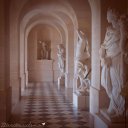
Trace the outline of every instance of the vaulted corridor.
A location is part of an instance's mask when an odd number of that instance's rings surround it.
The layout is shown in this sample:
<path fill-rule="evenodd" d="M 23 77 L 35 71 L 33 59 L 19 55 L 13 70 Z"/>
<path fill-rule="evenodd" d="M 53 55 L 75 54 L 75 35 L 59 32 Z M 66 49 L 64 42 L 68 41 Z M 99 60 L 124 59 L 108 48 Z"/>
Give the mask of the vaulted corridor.
<path fill-rule="evenodd" d="M 0 0 L 0 127 L 21 128 L 27 127 L 32 128 L 40 127 L 44 128 L 128 128 L 128 63 L 128 0 L 122 0 L 117 2 L 117 0 Z"/>
<path fill-rule="evenodd" d="M 15 110 L 15 114 L 13 116 L 11 123 L 15 125 L 15 121 L 16 122 L 20 125 L 29 125 L 34 128 L 38 127 L 43 128 L 41 127 L 48 128 L 91 128 L 93 124 L 92 125 L 92 120 L 91 116 L 88 112 L 84 110 L 80 110 L 76 109 L 73 105 L 69 100 L 69 97 L 66 97 L 65 92 L 66 91 L 62 86 L 58 91 L 57 85 L 52 83 L 46 82 L 44 83 L 30 83 L 23 95 L 20 103 L 17 107 L 17 110 Z M 44 123 L 46 124 L 41 124 Z"/>

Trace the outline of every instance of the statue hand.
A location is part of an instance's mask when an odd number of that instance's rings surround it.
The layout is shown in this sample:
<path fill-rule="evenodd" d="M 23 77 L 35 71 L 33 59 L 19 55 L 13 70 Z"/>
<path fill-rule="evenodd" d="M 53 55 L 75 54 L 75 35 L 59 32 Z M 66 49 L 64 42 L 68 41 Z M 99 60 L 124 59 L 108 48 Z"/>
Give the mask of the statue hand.
<path fill-rule="evenodd" d="M 104 48 L 102 46 L 99 51 L 99 54 L 101 59 L 105 57 L 105 53 L 106 53 Z"/>

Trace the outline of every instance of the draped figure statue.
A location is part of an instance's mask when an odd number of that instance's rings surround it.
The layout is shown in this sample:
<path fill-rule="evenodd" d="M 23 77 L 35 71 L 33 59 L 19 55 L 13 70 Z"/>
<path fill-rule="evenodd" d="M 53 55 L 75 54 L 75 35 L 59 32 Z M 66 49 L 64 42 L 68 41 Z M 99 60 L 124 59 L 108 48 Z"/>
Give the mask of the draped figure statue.
<path fill-rule="evenodd" d="M 107 110 L 107 114 L 108 113 L 110 117 L 115 117 L 123 115 L 125 107 L 125 99 L 121 94 L 122 89 L 124 86 L 126 82 L 125 69 L 124 64 L 126 59 L 124 59 L 127 55 L 126 44 L 127 46 L 127 33 L 125 30 L 123 19 L 120 15 L 120 18 L 118 14 L 116 11 L 109 9 L 108 8 L 107 15 L 107 21 L 112 25 L 108 27 L 106 33 L 104 41 L 99 51 L 101 60 L 102 71 L 101 74 L 101 84 L 105 89 L 108 96 L 110 100 L 109 106 Z"/>
<path fill-rule="evenodd" d="M 58 64 L 61 74 L 61 76 L 64 76 L 65 70 L 65 50 L 63 46 L 63 44 L 59 44 L 58 46 L 57 44 L 58 52 L 57 54 L 58 58 Z"/>

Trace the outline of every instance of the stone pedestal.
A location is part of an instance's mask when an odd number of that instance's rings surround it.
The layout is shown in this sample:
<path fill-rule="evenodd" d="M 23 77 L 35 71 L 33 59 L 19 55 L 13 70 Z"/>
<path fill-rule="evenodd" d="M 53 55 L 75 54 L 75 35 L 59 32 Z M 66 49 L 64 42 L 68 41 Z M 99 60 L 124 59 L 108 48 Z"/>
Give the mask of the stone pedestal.
<path fill-rule="evenodd" d="M 128 128 L 128 118 L 123 117 L 125 116 L 119 117 L 115 117 L 111 118 L 113 117 L 110 118 L 109 114 L 107 113 L 107 109 L 101 109 L 99 114 L 95 115 L 94 122 L 94 128 Z"/>
<path fill-rule="evenodd" d="M 126 121 L 127 124 L 126 124 L 123 122 L 111 122 L 109 121 L 105 118 L 104 117 L 102 114 L 97 114 L 96 116 L 95 114 L 94 121 L 94 128 L 128 128 L 128 124 Z"/>
<path fill-rule="evenodd" d="M 65 84 L 65 77 L 62 77 L 62 76 L 58 78 L 58 88 L 59 90 L 61 85 L 64 86 Z"/>
<path fill-rule="evenodd" d="M 124 116 L 116 117 L 110 117 L 108 113 L 107 114 L 107 109 L 103 108 L 105 109 L 101 109 L 100 112 L 102 116 L 103 114 L 104 118 L 106 118 L 109 122 L 116 123 L 124 123 L 125 121 L 125 117 Z M 128 117 L 126 118 L 127 120 L 128 123 Z"/>
<path fill-rule="evenodd" d="M 69 88 L 65 87 L 65 96 L 68 101 L 73 102 L 73 88 Z"/>
<path fill-rule="evenodd" d="M 84 95 L 86 96 L 78 95 L 75 93 L 73 93 L 73 103 L 75 106 L 76 107 L 79 109 L 89 110 L 89 96 Z"/>
<path fill-rule="evenodd" d="M 54 81 L 53 77 L 54 79 L 53 64 L 53 60 L 37 60 L 32 68 L 31 66 L 28 71 L 29 75 L 29 79 L 30 81 L 41 82 L 53 82 Z"/>

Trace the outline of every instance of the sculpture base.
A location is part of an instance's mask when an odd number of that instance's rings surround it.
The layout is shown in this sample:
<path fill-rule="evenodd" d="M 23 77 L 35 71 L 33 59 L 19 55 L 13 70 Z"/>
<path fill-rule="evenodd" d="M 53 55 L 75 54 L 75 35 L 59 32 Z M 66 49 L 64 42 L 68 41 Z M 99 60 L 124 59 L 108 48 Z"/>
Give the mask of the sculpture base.
<path fill-rule="evenodd" d="M 124 123 L 125 121 L 125 116 L 116 117 L 112 116 L 111 116 L 107 113 L 107 109 L 103 108 L 105 109 L 101 109 L 100 112 L 102 116 L 103 114 L 104 118 L 105 118 L 109 121 L 113 123 L 117 123 L 116 122 L 120 123 Z M 126 117 L 127 121 L 128 121 L 128 119 Z"/>
<path fill-rule="evenodd" d="M 64 86 L 65 84 L 65 77 L 62 77 L 62 76 L 58 78 L 58 88 L 59 90 L 61 85 Z"/>
<path fill-rule="evenodd" d="M 96 114 L 94 117 L 94 128 L 127 128 L 128 127 L 128 123 L 124 122 L 126 123 L 122 122 L 111 122 L 106 119 L 102 114 Z"/>
<path fill-rule="evenodd" d="M 83 95 L 85 96 L 81 95 L 77 95 L 76 93 L 73 93 L 73 103 L 76 108 L 85 110 L 89 110 L 89 96 L 87 95 Z"/>

